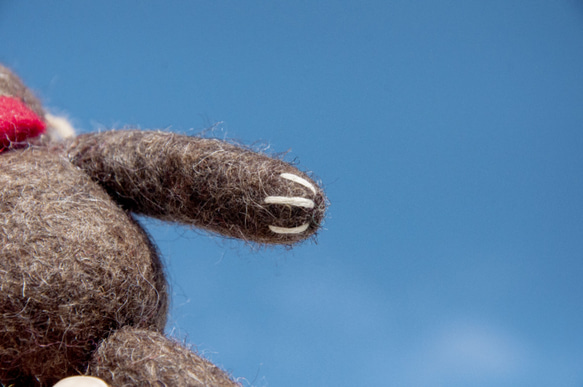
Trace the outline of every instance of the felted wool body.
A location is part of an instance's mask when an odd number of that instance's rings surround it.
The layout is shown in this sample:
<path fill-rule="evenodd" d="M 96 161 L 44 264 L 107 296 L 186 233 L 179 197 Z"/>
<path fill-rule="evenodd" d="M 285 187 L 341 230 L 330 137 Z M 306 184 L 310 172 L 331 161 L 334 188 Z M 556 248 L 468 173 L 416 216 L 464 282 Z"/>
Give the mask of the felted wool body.
<path fill-rule="evenodd" d="M 108 196 L 105 191 L 66 159 L 43 149 L 30 148 L 22 151 L 8 152 L 0 156 L 0 262 L 0 380 L 6 383 L 16 379 L 23 385 L 34 385 L 22 381 L 29 377 L 49 386 L 64 376 L 83 373 L 92 353 L 103 338 L 121 326 L 128 325 L 161 331 L 165 323 L 167 308 L 167 292 L 161 264 L 155 249 L 140 226 Z"/>
<path fill-rule="evenodd" d="M 168 291 L 163 269 L 156 248 L 131 213 L 136 213 L 195 226 L 223 235 L 261 244 L 292 244 L 315 235 L 324 217 L 326 200 L 321 188 L 306 175 L 287 163 L 223 141 L 159 132 L 137 131 L 111 131 L 83 135 L 56 144 L 46 135 L 32 141 L 29 147 L 8 145 L 0 155 L 0 384 L 18 386 L 49 386 L 67 376 L 86 374 L 100 377 L 112 386 L 237 386 L 225 372 L 163 334 L 168 308 Z M 0 65 L 0 95 L 16 98 L 45 120 L 41 105 L 12 73 Z"/>

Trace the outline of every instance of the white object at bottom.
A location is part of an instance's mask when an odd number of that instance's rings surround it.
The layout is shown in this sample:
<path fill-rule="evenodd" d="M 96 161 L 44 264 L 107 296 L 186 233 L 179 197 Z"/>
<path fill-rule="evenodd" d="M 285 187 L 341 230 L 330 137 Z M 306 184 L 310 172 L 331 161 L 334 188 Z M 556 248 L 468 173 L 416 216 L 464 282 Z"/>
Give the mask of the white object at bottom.
<path fill-rule="evenodd" d="M 54 385 L 53 387 L 109 387 L 104 381 L 98 378 L 89 376 L 74 376 L 63 379 Z"/>

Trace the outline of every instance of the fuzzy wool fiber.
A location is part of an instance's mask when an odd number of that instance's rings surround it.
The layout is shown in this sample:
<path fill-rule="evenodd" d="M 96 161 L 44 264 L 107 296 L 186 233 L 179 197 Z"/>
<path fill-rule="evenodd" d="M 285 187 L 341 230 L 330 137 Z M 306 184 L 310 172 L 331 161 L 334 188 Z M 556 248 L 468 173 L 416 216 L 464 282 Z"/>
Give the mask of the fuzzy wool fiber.
<path fill-rule="evenodd" d="M 205 386 L 228 387 L 236 385 L 221 369 L 197 355 L 179 343 L 155 331 L 124 327 L 107 338 L 100 346 L 98 350 L 94 355 L 89 367 L 89 372 L 93 375 L 101 378 L 111 386 L 121 387 L 142 386 L 150 386 L 155 387 L 162 386 L 161 381 L 167 386 Z"/>
<path fill-rule="evenodd" d="M 38 117 L 42 119 L 45 114 L 41 103 L 30 89 L 27 88 L 17 75 L 4 66 L 0 64 L 0 96 L 7 96 L 17 98 L 29 108 L 36 113 Z"/>
<path fill-rule="evenodd" d="M 46 124 L 31 110 L 18 99 L 0 95 L 0 152 L 9 147 L 15 143 L 21 143 L 28 138 L 37 136 L 45 132 L 46 128 Z"/>
<path fill-rule="evenodd" d="M 7 382 L 28 374 L 46 386 L 65 376 L 84 372 L 90 355 L 105 336 L 126 324 L 160 331 L 164 328 L 167 309 L 167 292 L 161 264 L 155 249 L 140 226 L 108 196 L 104 190 L 62 156 L 55 155 L 43 149 L 30 148 L 23 151 L 13 151 L 0 155 L 0 299 L 0 382 Z"/>
<path fill-rule="evenodd" d="M 31 146 L 20 148 L 10 145 L 0 156 L 0 385 L 21 386 L 50 386 L 68 375 L 90 375 L 102 378 L 113 387 L 148 386 L 234 386 L 239 385 L 225 372 L 186 347 L 163 334 L 168 311 L 168 291 L 162 263 L 156 247 L 131 213 L 140 214 L 199 227 L 214 233 L 263 245 L 282 244 L 288 246 L 314 236 L 323 221 L 327 201 L 320 187 L 307 175 L 287 163 L 223 141 L 160 132 L 128 130 L 88 134 L 56 142 L 47 135 L 28 140 Z M 14 74 L 0 65 L 0 95 L 17 99 L 46 123 L 41 104 Z"/>
<path fill-rule="evenodd" d="M 166 220 L 189 224 L 230 237 L 266 244 L 291 244 L 304 239 L 318 230 L 324 216 L 327 201 L 319 187 L 315 193 L 308 187 L 282 178 L 282 174 L 289 173 L 307 180 L 310 178 L 287 163 L 220 140 L 183 136 L 171 133 L 130 130 L 123 130 L 81 135 L 74 139 L 68 149 L 68 157 L 108 191 L 123 207 L 134 212 Z M 288 205 L 265 203 L 267 197 L 308 198 L 314 203 L 313 208 Z M 268 227 L 294 228 L 304 224 L 310 224 L 304 233 L 276 234 Z M 312 182 L 314 189 L 318 186 Z"/>

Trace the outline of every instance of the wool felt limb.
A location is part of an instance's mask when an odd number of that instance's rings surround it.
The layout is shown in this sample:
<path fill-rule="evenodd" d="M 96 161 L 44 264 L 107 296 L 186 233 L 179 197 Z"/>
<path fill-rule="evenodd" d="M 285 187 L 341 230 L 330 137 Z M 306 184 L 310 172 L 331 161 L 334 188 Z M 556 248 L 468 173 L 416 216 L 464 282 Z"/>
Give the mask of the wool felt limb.
<path fill-rule="evenodd" d="M 112 386 L 239 386 L 229 375 L 188 348 L 163 334 L 168 311 L 168 290 L 162 264 L 156 246 L 131 213 L 143 214 L 164 220 L 197 226 L 212 232 L 261 244 L 293 244 L 314 236 L 323 221 L 327 201 L 320 187 L 304 173 L 284 162 L 223 141 L 152 131 L 115 131 L 87 134 L 57 142 L 42 131 L 42 126 L 55 127 L 62 138 L 70 136 L 71 128 L 44 112 L 40 103 L 13 73 L 0 64 L 0 117 L 5 117 L 4 128 L 26 134 L 26 138 L 6 136 L 5 152 L 0 153 L 0 384 L 16 386 L 49 386 L 70 375 L 93 375 Z"/>
<path fill-rule="evenodd" d="M 81 135 L 71 141 L 67 149 L 68 158 L 101 185 L 125 208 L 133 212 L 171 221 L 189 224 L 226 236 L 264 244 L 290 244 L 306 239 L 317 231 L 324 217 L 326 202 L 323 192 L 308 176 L 287 163 L 220 140 L 184 136 L 171 133 L 123 130 Z"/>
<path fill-rule="evenodd" d="M 174 340 L 167 338 L 163 334 L 149 330 L 124 327 L 108 337 L 94 354 L 89 366 L 89 373 L 109 382 L 111 387 L 124 386 L 142 386 L 147 385 L 158 386 L 161 380 L 165 386 L 199 386 L 230 387 L 238 385 L 221 369 L 191 351 Z"/>

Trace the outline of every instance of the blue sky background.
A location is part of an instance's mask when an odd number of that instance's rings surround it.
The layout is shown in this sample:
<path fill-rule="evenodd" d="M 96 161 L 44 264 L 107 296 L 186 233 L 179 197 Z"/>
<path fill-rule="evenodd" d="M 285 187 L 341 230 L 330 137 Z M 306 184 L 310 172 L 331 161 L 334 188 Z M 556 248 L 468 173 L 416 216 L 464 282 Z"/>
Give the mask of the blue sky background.
<path fill-rule="evenodd" d="M 186 228 L 144 220 L 165 257 L 173 290 L 173 308 L 168 330 L 252 386 L 582 386 L 583 374 L 583 1 L 533 1 L 301 1 L 12 1 L 0 0 L 0 61 L 16 70 L 53 112 L 67 114 L 80 132 L 130 125 L 195 134 L 217 123 L 215 135 L 261 145 L 299 161 L 302 169 L 316 172 L 332 201 L 328 218 L 317 244 L 304 244 L 291 251 L 272 249 L 256 251 L 241 243 L 226 242 Z"/>

